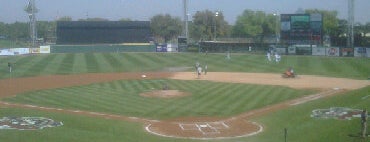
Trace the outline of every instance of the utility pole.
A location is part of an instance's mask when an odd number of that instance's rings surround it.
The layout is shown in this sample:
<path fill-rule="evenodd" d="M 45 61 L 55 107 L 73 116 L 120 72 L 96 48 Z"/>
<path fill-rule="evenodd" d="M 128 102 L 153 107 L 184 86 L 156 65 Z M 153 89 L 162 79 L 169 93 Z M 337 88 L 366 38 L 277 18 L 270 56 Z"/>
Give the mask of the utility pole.
<path fill-rule="evenodd" d="M 214 17 L 214 41 L 216 41 L 217 31 L 217 17 L 219 16 L 219 12 L 217 11 L 216 10 Z"/>
<path fill-rule="evenodd" d="M 32 47 L 35 47 L 36 46 L 37 34 L 36 21 L 37 23 L 36 18 L 36 14 L 38 10 L 37 9 L 35 5 L 35 0 L 29 0 L 28 6 L 26 7 L 26 11 L 28 14 L 30 21 L 29 20 L 30 36 L 32 44 Z"/>
<path fill-rule="evenodd" d="M 184 16 L 183 14 L 184 18 L 184 35 L 187 40 L 188 38 L 188 14 L 189 16 L 188 9 L 188 0 L 183 0 L 183 2 L 184 8 L 183 6 L 184 10 L 184 14 L 183 12 Z"/>
<path fill-rule="evenodd" d="M 348 0 L 348 22 L 347 29 L 348 27 L 347 34 L 347 47 L 349 48 L 353 48 L 354 46 L 354 30 L 353 32 L 354 26 L 354 0 Z"/>

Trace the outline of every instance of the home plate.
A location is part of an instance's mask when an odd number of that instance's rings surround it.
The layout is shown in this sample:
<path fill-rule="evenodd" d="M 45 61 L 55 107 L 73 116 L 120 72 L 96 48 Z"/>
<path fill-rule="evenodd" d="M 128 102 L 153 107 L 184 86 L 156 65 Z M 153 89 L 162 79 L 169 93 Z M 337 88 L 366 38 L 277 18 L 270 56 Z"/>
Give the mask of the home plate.
<path fill-rule="evenodd" d="M 145 75 L 140 76 L 143 78 L 144 78 L 147 76 Z"/>

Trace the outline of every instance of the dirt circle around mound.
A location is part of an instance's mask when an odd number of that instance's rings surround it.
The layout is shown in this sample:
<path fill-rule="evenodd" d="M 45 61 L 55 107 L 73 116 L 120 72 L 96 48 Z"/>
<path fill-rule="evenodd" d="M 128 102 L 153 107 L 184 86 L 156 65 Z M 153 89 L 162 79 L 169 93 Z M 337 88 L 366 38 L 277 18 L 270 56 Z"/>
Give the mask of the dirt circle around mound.
<path fill-rule="evenodd" d="M 140 96 L 152 98 L 178 98 L 188 96 L 192 94 L 185 92 L 184 92 L 177 90 L 155 90 L 146 92 L 140 94 Z"/>

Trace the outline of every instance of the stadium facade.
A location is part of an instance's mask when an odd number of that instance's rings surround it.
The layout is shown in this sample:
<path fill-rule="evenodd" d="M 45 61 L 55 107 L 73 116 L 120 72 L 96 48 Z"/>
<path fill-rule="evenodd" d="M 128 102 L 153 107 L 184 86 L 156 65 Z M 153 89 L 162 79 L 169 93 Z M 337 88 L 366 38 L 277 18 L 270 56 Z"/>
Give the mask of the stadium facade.
<path fill-rule="evenodd" d="M 150 21 L 57 21 L 57 37 L 56 44 L 70 44 L 74 45 L 79 44 L 111 44 L 134 43 L 149 43 L 151 36 Z"/>

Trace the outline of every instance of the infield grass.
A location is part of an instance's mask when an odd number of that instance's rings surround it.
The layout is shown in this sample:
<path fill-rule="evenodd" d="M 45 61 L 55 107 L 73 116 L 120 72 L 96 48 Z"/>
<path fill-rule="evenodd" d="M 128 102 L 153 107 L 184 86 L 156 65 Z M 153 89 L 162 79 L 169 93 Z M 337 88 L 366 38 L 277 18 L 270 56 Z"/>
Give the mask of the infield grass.
<path fill-rule="evenodd" d="M 165 119 L 183 117 L 196 116 L 223 117 L 236 115 L 244 112 L 291 99 L 314 93 L 314 91 L 306 90 L 298 90 L 280 86 L 271 86 L 229 83 L 220 83 L 205 81 L 194 81 L 168 80 L 126 80 L 72 87 L 38 91 L 24 93 L 11 98 L 3 99 L 11 102 L 69 109 L 74 109 L 117 114 L 129 116 L 142 117 L 157 119 Z M 143 97 L 138 94 L 156 90 L 161 90 L 163 84 L 168 84 L 171 90 L 172 89 L 190 93 L 192 95 L 183 97 L 168 99 Z"/>

